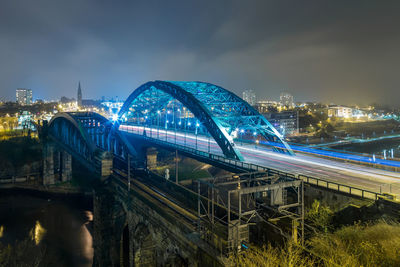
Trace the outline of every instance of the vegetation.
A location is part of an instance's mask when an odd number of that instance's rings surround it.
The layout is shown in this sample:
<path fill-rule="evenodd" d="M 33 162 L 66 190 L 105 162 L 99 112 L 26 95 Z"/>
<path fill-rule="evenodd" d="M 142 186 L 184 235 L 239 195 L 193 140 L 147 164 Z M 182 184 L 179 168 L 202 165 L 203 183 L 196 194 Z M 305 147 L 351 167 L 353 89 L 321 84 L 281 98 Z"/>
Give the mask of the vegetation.
<path fill-rule="evenodd" d="M 307 222 L 308 222 L 314 227 L 321 231 L 327 233 L 329 228 L 330 228 L 334 212 L 331 210 L 329 206 L 321 205 L 319 201 L 315 199 L 310 209 L 307 213 L 305 218 Z"/>
<path fill-rule="evenodd" d="M 238 255 L 232 256 L 229 259 L 229 266 L 250 267 L 291 267 L 314 266 L 316 261 L 310 257 L 305 255 L 303 250 L 291 242 L 288 242 L 286 245 L 280 248 L 269 245 L 266 247 L 261 248 L 253 247 L 245 251 Z"/>
<path fill-rule="evenodd" d="M 20 241 L 15 242 L 13 246 L 9 245 L 5 245 L 0 242 L 0 266 L 19 267 L 33 267 L 42 265 L 46 250 L 45 246 L 39 246 L 35 244 L 35 240 L 31 238 L 27 238 L 27 239 Z"/>
<path fill-rule="evenodd" d="M 184 158 L 178 162 L 178 176 L 180 181 L 190 179 L 197 179 L 209 177 L 212 175 L 208 172 L 208 168 L 212 166 L 203 164 L 188 158 Z M 151 170 L 159 175 L 164 177 L 166 169 L 169 169 L 170 180 L 175 181 L 175 165 L 174 160 L 172 157 L 169 161 L 165 161 L 163 166 L 159 166 Z"/>
<path fill-rule="evenodd" d="M 38 140 L 25 137 L 17 137 L 15 138 L 11 138 L 6 141 L 0 141 L 0 170 L 6 170 L 11 168 L 15 172 L 19 169 L 26 164 L 31 164 L 36 161 L 40 160 L 41 156 L 41 147 Z"/>
<path fill-rule="evenodd" d="M 355 267 L 362 266 L 400 266 L 400 224 L 389 224 L 383 221 L 373 225 L 364 225 L 356 224 L 352 226 L 344 227 L 333 233 L 325 234 L 320 234 L 312 238 L 309 243 L 313 251 L 325 259 L 325 266 L 330 266 L 335 265 Z"/>
<path fill-rule="evenodd" d="M 306 215 L 306 222 L 314 228 L 316 232 L 306 241 L 306 245 L 307 249 L 297 246 L 292 241 L 280 247 L 273 247 L 270 245 L 262 248 L 250 246 L 250 248 L 238 255 L 230 257 L 229 261 L 232 266 L 326 266 L 342 266 L 357 267 L 362 266 L 366 267 L 373 266 L 400 266 L 400 224 L 381 220 L 374 223 L 371 222 L 363 224 L 359 222 L 349 226 L 345 226 L 335 230 L 332 224 L 334 213 L 328 206 L 322 205 L 319 201 L 315 200 Z"/>
<path fill-rule="evenodd" d="M 228 259 L 231 266 L 261 266 L 265 267 L 274 266 L 305 266 L 340 266 L 357 267 L 362 266 L 366 267 L 379 266 L 385 267 L 394 266 L 400 266 L 400 224 L 392 224 L 382 221 L 372 225 L 364 225 L 356 224 L 352 226 L 346 226 L 332 233 L 320 233 L 311 238 L 307 243 L 310 249 L 306 251 L 290 242 L 282 247 L 273 247 L 269 245 L 263 248 L 252 247 L 246 251 Z"/>
<path fill-rule="evenodd" d="M 361 136 L 363 133 L 365 137 L 373 137 L 375 133 L 377 135 L 382 135 L 385 131 L 388 135 L 393 131 L 398 132 L 400 128 L 400 122 L 393 120 L 378 120 L 380 121 L 358 122 L 341 122 L 336 124 L 335 127 L 339 130 L 344 130 L 352 136 Z"/>
<path fill-rule="evenodd" d="M 12 130 L 18 126 L 18 119 L 15 117 L 0 117 L 0 130 L 4 131 L 11 130 Z"/>

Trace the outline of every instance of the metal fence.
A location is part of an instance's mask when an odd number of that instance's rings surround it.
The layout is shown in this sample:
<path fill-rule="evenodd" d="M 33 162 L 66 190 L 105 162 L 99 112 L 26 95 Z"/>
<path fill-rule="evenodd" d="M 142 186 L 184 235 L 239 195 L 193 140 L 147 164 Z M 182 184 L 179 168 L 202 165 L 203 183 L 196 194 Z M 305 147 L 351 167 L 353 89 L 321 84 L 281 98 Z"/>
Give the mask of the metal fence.
<path fill-rule="evenodd" d="M 212 160 L 230 167 L 233 168 L 248 171 L 264 171 L 271 175 L 276 174 L 290 178 L 303 180 L 305 183 L 332 190 L 348 194 L 354 196 L 369 199 L 376 200 L 384 195 L 381 188 L 381 192 L 375 192 L 368 190 L 338 183 L 319 178 L 302 175 L 296 175 L 283 171 L 262 166 L 256 164 L 243 162 L 236 160 L 227 158 L 223 156 L 213 154 L 177 144 L 170 143 L 157 139 L 146 136 L 130 133 L 144 139 L 162 146 L 180 150 L 185 152 L 207 160 Z"/>

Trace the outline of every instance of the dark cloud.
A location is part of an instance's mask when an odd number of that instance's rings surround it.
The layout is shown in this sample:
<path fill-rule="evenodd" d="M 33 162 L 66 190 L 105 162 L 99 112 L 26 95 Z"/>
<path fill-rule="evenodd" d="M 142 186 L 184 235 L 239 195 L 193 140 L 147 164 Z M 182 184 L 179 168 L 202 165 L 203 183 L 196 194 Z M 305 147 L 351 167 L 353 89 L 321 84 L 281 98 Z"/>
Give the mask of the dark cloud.
<path fill-rule="evenodd" d="M 127 1 L 77 0 L 65 1 L 43 0 L 12 0 L 0 2 L 0 90 L 2 96 L 13 99 L 16 87 L 32 88 L 36 98 L 58 98 L 62 95 L 75 96 L 78 79 L 82 81 L 84 97 L 99 98 L 103 95 L 125 97 L 143 82 L 156 79 L 177 80 L 203 80 L 218 84 L 240 94 L 242 90 L 250 88 L 255 90 L 259 98 L 277 98 L 282 90 L 291 91 L 297 100 L 318 100 L 330 102 L 363 104 L 373 102 L 396 104 L 400 94 L 398 71 L 400 36 L 399 1 L 185 1 Z"/>

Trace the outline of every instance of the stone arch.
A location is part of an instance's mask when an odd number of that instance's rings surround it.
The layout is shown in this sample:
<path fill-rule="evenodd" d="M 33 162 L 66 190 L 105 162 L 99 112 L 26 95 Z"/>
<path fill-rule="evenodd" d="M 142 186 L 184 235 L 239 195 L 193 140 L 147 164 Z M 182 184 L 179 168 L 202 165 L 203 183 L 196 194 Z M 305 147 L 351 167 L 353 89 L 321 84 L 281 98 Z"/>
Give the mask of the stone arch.
<path fill-rule="evenodd" d="M 130 261 L 130 251 L 131 253 L 130 244 L 130 236 L 129 225 L 125 225 L 125 227 L 123 228 L 121 240 L 121 266 L 124 267 L 129 267 L 131 266 Z"/>
<path fill-rule="evenodd" d="M 155 266 L 157 263 L 157 256 L 156 242 L 154 239 L 152 231 L 148 226 L 140 222 L 136 227 L 134 231 L 134 256 L 133 258 L 134 266 Z"/>

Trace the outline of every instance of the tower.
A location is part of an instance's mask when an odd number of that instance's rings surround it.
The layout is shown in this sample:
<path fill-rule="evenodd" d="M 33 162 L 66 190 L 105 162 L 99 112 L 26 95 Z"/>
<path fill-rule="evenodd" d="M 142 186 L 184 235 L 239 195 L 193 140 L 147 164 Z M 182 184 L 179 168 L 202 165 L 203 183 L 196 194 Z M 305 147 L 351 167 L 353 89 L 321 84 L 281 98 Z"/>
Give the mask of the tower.
<path fill-rule="evenodd" d="M 32 91 L 31 89 L 19 88 L 16 91 L 16 101 L 21 105 L 31 105 L 32 103 Z"/>
<path fill-rule="evenodd" d="M 78 85 L 77 101 L 78 107 L 81 107 L 82 105 L 82 94 L 80 81 Z"/>

